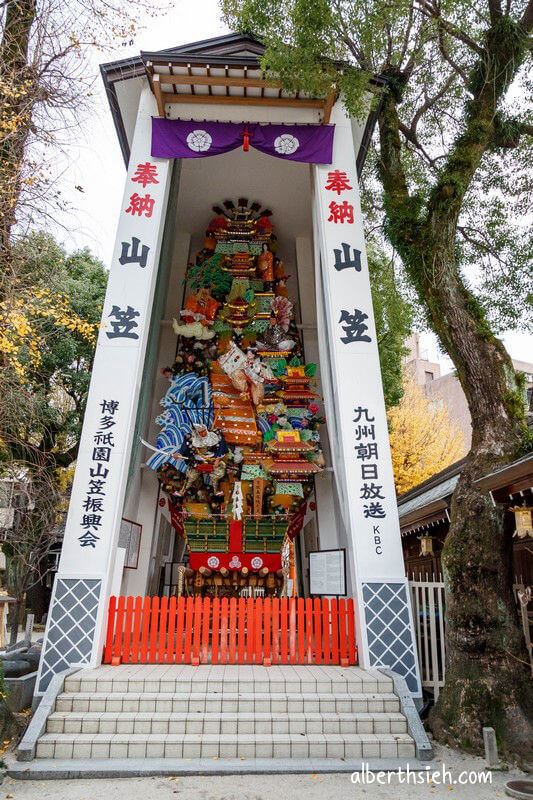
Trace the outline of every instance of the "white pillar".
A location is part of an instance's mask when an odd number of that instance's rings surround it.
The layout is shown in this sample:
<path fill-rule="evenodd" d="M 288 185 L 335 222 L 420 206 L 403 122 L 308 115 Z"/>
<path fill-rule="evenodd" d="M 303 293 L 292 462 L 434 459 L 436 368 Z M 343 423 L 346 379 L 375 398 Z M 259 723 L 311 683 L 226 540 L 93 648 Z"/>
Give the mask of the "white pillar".
<path fill-rule="evenodd" d="M 151 117 L 158 112 L 152 95 L 147 85 L 141 95 L 106 294 L 65 531 L 61 558 L 51 600 L 37 684 L 37 694 L 43 693 L 54 674 L 74 665 L 95 666 L 100 663 L 104 638 L 108 603 L 111 590 L 135 422 L 166 210 L 172 162 L 151 157 Z"/>
<path fill-rule="evenodd" d="M 363 667 L 387 666 L 402 675 L 414 695 L 421 693 L 408 586 L 405 576 L 384 402 L 364 238 L 351 122 L 345 115 L 341 103 L 336 103 L 331 120 L 336 124 L 332 165 L 316 165 L 313 170 L 313 215 L 319 253 L 317 268 L 318 337 L 321 348 L 321 370 L 325 392 L 333 462 L 345 526 L 348 533 L 349 569 L 355 584 L 357 636 L 360 662 Z"/>

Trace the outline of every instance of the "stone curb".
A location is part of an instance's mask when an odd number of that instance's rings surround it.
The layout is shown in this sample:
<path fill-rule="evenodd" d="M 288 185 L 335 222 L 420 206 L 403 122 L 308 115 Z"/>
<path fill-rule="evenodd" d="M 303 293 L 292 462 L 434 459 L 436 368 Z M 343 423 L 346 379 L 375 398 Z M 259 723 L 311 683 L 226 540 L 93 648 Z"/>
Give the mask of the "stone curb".
<path fill-rule="evenodd" d="M 25 762 L 32 761 L 35 757 L 37 741 L 45 731 L 48 717 L 53 710 L 57 696 L 62 691 L 65 679 L 69 676 L 79 671 L 79 667 L 74 667 L 63 671 L 54 675 L 49 684 L 17 749 L 17 760 Z"/>
<path fill-rule="evenodd" d="M 7 773 L 11 778 L 23 780 L 79 779 L 145 777 L 162 776 L 194 776 L 252 774 L 287 774 L 377 772 L 396 772 L 399 768 L 419 772 L 428 770 L 430 766 L 417 760 L 391 759 L 348 760 L 334 759 L 178 759 L 130 759 L 74 760 L 38 759 L 29 766 L 14 762 L 8 765 Z"/>
<path fill-rule="evenodd" d="M 389 677 L 393 680 L 394 688 L 394 692 L 398 697 L 400 701 L 400 709 L 407 721 L 408 732 L 415 742 L 417 758 L 422 761 L 427 761 L 432 759 L 434 754 L 433 749 L 422 723 L 411 694 L 407 686 L 405 679 L 397 673 L 390 669 L 380 667 L 377 671 Z"/>

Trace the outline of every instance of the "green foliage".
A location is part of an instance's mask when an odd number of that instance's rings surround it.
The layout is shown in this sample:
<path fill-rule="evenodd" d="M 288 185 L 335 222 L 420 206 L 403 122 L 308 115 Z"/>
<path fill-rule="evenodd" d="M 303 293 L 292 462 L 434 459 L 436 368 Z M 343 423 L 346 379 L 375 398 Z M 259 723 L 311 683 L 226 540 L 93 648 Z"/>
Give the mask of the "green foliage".
<path fill-rule="evenodd" d="M 16 310 L 26 305 L 20 313 L 19 330 L 27 331 L 28 349 L 39 347 L 39 358 L 33 358 L 21 372 L 4 365 L 0 373 L 0 472 L 15 477 L 18 483 L 17 491 L 27 504 L 10 533 L 9 546 L 5 548 L 7 589 L 18 599 L 10 624 L 12 641 L 16 638 L 17 624 L 25 593 L 42 575 L 47 566 L 47 555 L 56 535 L 56 527 L 61 519 L 72 471 L 72 464 L 76 460 L 92 367 L 97 329 L 101 318 L 107 278 L 104 266 L 85 249 L 69 254 L 48 234 L 40 231 L 21 239 L 12 250 L 17 267 L 5 305 Z M 47 298 L 47 308 L 52 310 L 57 302 L 60 313 L 39 313 L 39 298 Z M 38 298 L 33 306 L 28 299 Z"/>
<path fill-rule="evenodd" d="M 412 328 L 413 314 L 411 303 L 405 299 L 400 290 L 395 272 L 393 260 L 387 258 L 382 252 L 369 247 L 368 260 L 381 370 L 386 407 L 396 405 L 403 395 L 402 380 L 402 358 L 407 352 L 404 343 Z"/>
<path fill-rule="evenodd" d="M 275 376 L 280 376 L 285 374 L 287 365 L 287 361 L 284 359 L 279 359 L 271 361 L 271 367 L 272 371 Z"/>
<path fill-rule="evenodd" d="M 52 451 L 58 451 L 58 462 L 64 461 L 60 454 L 71 452 L 63 465 L 67 466 L 75 456 L 91 374 L 94 345 L 78 333 L 65 326 L 57 326 L 48 318 L 33 317 L 36 336 L 41 345 L 41 359 L 38 367 L 29 372 L 27 380 L 21 381 L 2 373 L 3 396 L 0 405 L 2 416 L 0 427 L 0 440 L 12 440 L 9 434 L 17 430 L 15 450 L 2 451 L 6 460 L 23 455 L 24 442 Z M 48 234 L 38 231 L 19 241 L 14 251 L 19 267 L 18 283 L 37 291 L 44 289 L 66 296 L 72 312 L 93 325 L 99 325 L 107 280 L 107 274 L 102 264 L 85 249 L 69 254 Z"/>
<path fill-rule="evenodd" d="M 347 113 L 358 119 L 368 112 L 370 74 L 382 77 L 396 105 L 400 126 L 400 166 L 407 180 L 408 199 L 399 205 L 390 171 L 388 177 L 395 202 L 383 190 L 384 161 L 376 151 L 368 153 L 363 202 L 372 209 L 372 224 L 380 225 L 396 249 L 400 240 L 415 242 L 427 220 L 428 206 L 436 205 L 444 212 L 455 202 L 460 206 L 455 251 L 458 266 L 482 306 L 490 329 L 529 328 L 533 322 L 533 314 L 523 312 L 533 299 L 532 246 L 527 223 L 530 195 L 531 136 L 523 136 L 523 125 L 528 122 L 526 102 L 533 89 L 526 65 L 527 35 L 521 22 L 526 0 L 516 0 L 507 12 L 492 20 L 488 2 L 473 4 L 467 0 L 443 0 L 439 3 L 418 4 L 408 0 L 373 0 L 364 4 L 344 0 L 334 3 L 317 0 L 220 0 L 228 24 L 234 29 L 250 31 L 266 44 L 263 69 L 281 79 L 287 89 L 301 89 L 325 97 L 328 82 L 340 91 Z M 483 114 L 487 101 L 502 94 L 496 113 Z M 483 144 L 489 126 L 494 127 L 486 149 Z M 473 176 L 469 167 L 483 153 Z M 512 80 L 512 100 L 504 98 Z M 377 92 L 374 88 L 372 102 L 376 105 Z M 428 297 L 419 296 L 423 308 Z M 399 253 L 405 263 L 406 248 Z"/>
<path fill-rule="evenodd" d="M 225 299 L 226 295 L 230 290 L 232 286 L 232 278 L 230 273 L 222 268 L 224 257 L 222 253 L 214 253 L 210 258 L 198 265 L 190 267 L 188 271 L 187 281 L 193 289 L 207 288 L 215 299 L 221 301 Z"/>

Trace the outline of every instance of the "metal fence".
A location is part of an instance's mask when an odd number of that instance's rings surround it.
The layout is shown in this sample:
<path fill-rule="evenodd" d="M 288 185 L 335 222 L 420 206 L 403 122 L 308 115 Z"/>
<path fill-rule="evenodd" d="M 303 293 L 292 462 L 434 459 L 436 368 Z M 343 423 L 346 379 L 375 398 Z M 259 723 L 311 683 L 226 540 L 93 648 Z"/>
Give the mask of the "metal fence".
<path fill-rule="evenodd" d="M 409 580 L 422 686 L 432 691 L 436 702 L 445 680 L 445 607 L 444 582 L 441 575 L 430 577 L 420 575 L 416 578 L 413 574 Z M 521 596 L 526 590 L 522 582 L 517 581 L 512 585 L 518 612 L 523 629 L 533 675 L 533 647 L 531 642 L 530 627 L 532 623 L 531 611 L 528 614 L 527 603 L 521 602 Z"/>
<path fill-rule="evenodd" d="M 435 702 L 445 679 L 445 612 L 444 583 L 441 576 L 430 578 L 419 576 L 418 579 L 413 578 L 409 580 L 416 638 L 422 687 L 433 691 Z"/>

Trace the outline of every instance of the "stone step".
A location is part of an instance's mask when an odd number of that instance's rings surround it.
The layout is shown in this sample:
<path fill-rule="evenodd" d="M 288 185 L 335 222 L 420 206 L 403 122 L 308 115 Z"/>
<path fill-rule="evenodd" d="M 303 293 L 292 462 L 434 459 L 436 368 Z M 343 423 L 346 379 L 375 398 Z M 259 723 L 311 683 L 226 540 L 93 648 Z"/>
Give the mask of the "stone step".
<path fill-rule="evenodd" d="M 71 759 L 76 758 L 104 759 L 109 758 L 343 758 L 413 758 L 415 754 L 415 744 L 409 734 L 241 734 L 68 734 L 46 733 L 37 742 L 37 758 Z"/>
<path fill-rule="evenodd" d="M 47 720 L 47 733 L 128 734 L 177 734 L 181 733 L 202 734 L 289 734 L 336 734 L 343 733 L 366 734 L 394 734 L 407 732 L 406 718 L 401 713 L 279 713 L 273 712 L 246 713 L 152 712 L 139 713 L 117 712 L 53 712 Z"/>
<path fill-rule="evenodd" d="M 201 692 L 167 694 L 154 692 L 117 692 L 101 693 L 72 691 L 59 694 L 56 700 L 55 711 L 62 712 L 218 712 L 241 713 L 273 712 L 290 713 L 372 713 L 399 712 L 399 698 L 391 692 L 376 694 L 363 692 L 315 693 L 224 692 L 220 694 Z"/>
<path fill-rule="evenodd" d="M 66 679 L 64 693 L 89 693 L 106 694 L 120 692 L 158 693 L 165 694 L 200 692 L 232 693 L 237 692 L 267 692 L 275 694 L 291 693 L 368 693 L 372 694 L 384 692 L 389 693 L 393 691 L 393 685 L 390 678 L 362 672 L 355 676 L 351 674 L 343 675 L 341 668 L 337 667 L 338 672 L 328 673 L 324 670 L 319 677 L 313 678 L 308 674 L 303 679 L 268 675 L 269 668 L 262 668 L 259 673 L 246 672 L 230 673 L 225 678 L 223 673 L 212 672 L 181 674 L 171 678 L 142 677 L 138 670 L 129 676 L 126 671 L 107 677 L 97 678 L 73 676 Z"/>

